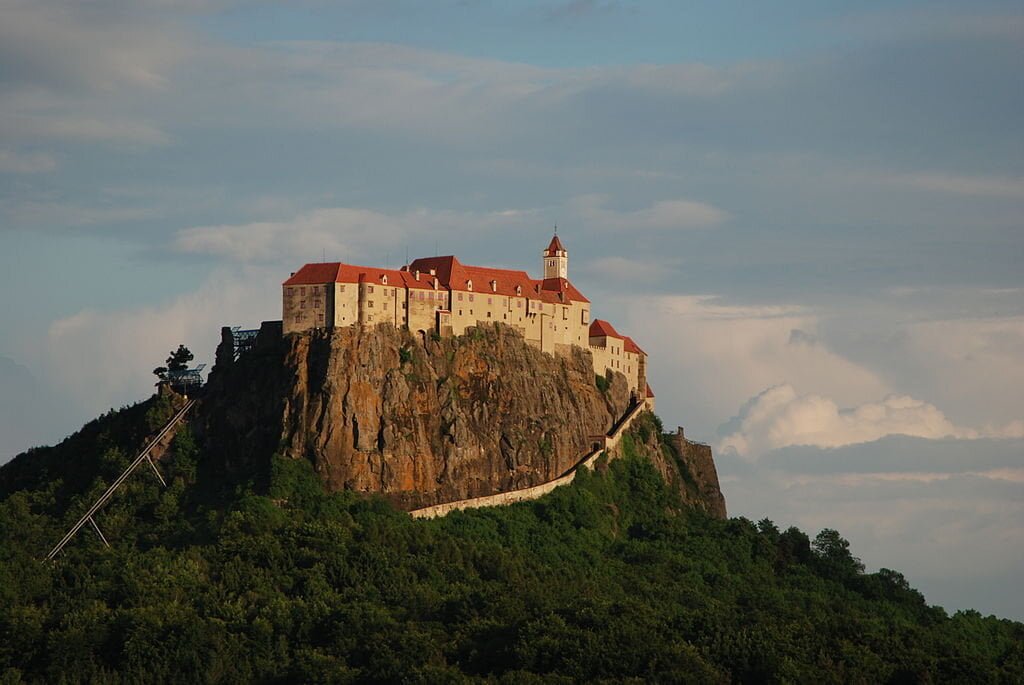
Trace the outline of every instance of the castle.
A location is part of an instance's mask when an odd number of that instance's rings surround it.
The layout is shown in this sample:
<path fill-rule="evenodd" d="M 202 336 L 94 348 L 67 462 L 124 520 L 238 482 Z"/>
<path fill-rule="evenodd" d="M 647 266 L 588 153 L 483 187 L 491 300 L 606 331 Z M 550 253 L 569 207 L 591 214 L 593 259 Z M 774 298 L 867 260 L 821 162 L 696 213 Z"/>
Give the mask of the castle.
<path fill-rule="evenodd" d="M 306 264 L 283 283 L 283 330 L 285 334 L 317 328 L 368 326 L 387 323 L 418 332 L 425 341 L 428 334 L 459 335 L 481 322 L 500 322 L 517 329 L 528 343 L 547 353 L 563 354 L 575 346 L 591 351 L 595 373 L 620 372 L 626 377 L 630 390 L 636 398 L 654 397 L 646 380 L 647 355 L 630 337 L 619 334 L 609 322 L 591 318 L 591 303 L 568 279 L 568 253 L 556 234 L 542 253 L 543 279 L 533 279 L 524 271 L 463 265 L 455 256 L 419 258 L 398 270 L 358 266 L 338 262 Z"/>

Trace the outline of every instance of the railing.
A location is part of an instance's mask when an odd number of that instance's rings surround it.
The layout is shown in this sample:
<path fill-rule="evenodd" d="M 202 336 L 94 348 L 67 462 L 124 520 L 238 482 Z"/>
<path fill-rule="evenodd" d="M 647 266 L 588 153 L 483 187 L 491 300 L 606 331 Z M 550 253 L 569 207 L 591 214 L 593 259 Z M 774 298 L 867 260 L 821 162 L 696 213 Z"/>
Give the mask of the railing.
<path fill-rule="evenodd" d="M 571 483 L 581 466 L 592 467 L 603 452 L 616 448 L 623 433 L 632 423 L 639 414 L 650 408 L 650 401 L 644 400 L 635 405 L 629 412 L 620 419 L 609 434 L 604 437 L 603 444 L 590 452 L 560 477 L 535 486 L 473 498 L 444 503 L 414 510 L 409 513 L 415 518 L 432 518 L 442 516 L 456 510 L 504 505 L 536 499 L 551 492 L 558 487 Z"/>
<path fill-rule="evenodd" d="M 150 456 L 152 449 L 167 435 L 171 432 L 192 407 L 195 403 L 196 399 L 191 399 L 174 415 L 162 429 L 139 454 L 136 458 L 105 492 L 71 528 L 46 557 L 49 561 L 56 557 L 86 523 L 91 524 L 105 545 L 109 547 L 109 544 L 93 518 L 97 512 L 112 496 L 121 485 L 143 461 L 147 461 L 162 484 L 167 486 Z"/>

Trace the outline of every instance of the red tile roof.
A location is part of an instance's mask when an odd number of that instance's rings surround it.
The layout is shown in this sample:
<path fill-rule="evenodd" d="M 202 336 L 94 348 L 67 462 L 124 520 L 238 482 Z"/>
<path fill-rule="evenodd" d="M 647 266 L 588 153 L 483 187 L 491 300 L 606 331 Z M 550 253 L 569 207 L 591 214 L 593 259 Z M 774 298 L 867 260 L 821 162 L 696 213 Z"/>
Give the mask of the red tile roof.
<path fill-rule="evenodd" d="M 610 323 L 604 320 L 596 319 L 592 321 L 589 331 L 589 337 L 613 337 L 619 339 L 623 339 L 623 336 L 618 333 Z"/>
<path fill-rule="evenodd" d="M 623 340 L 623 350 L 631 353 L 647 355 L 630 337 L 619 334 L 613 326 L 605 320 L 595 319 L 591 324 L 589 331 L 589 337 L 610 337 Z"/>
<path fill-rule="evenodd" d="M 639 354 L 646 354 L 628 335 L 624 339 L 624 347 L 625 351 L 634 353 Z"/>
<path fill-rule="evenodd" d="M 442 284 L 454 290 L 468 290 L 468 285 L 471 280 L 474 292 L 490 292 L 502 295 L 527 297 L 551 303 L 590 302 L 587 298 L 566 279 L 560 278 L 538 280 L 532 279 L 525 271 L 463 265 L 455 256 L 436 257 L 415 259 L 407 268 L 411 273 L 418 269 L 422 273 L 434 268 Z M 496 286 L 490 285 L 493 280 Z"/>
<path fill-rule="evenodd" d="M 649 383 L 646 386 L 646 397 L 650 398 L 654 398 L 655 396 L 654 392 Z"/>
<path fill-rule="evenodd" d="M 541 290 L 544 291 L 561 294 L 563 298 L 573 301 L 590 302 L 585 296 L 566 279 L 562 278 L 551 278 L 541 281 Z"/>
<path fill-rule="evenodd" d="M 545 253 L 552 253 L 557 251 L 566 252 L 556 233 L 553 237 Z"/>
<path fill-rule="evenodd" d="M 383 284 L 385 275 L 387 278 L 387 285 L 418 289 L 433 289 L 431 276 L 422 276 L 418 282 L 411 273 L 397 270 L 353 265 L 338 262 L 306 264 L 282 284 L 286 286 L 301 285 L 312 285 L 330 283 L 350 283 L 367 282 Z"/>

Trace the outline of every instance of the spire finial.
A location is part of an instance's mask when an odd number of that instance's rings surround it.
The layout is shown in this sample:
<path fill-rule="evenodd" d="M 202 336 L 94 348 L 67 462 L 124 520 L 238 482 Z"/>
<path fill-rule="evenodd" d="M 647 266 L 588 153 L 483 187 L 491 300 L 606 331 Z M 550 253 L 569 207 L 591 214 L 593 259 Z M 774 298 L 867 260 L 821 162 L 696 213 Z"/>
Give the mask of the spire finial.
<path fill-rule="evenodd" d="M 558 236 L 557 235 L 557 223 L 555 223 L 554 226 L 554 235 Z"/>

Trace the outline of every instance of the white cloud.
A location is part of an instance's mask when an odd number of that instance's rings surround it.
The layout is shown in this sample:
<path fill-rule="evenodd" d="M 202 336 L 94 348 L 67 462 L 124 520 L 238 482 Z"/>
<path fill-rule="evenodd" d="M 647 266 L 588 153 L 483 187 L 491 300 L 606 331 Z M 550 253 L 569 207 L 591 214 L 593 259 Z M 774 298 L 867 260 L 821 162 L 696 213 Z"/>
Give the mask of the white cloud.
<path fill-rule="evenodd" d="M 894 177 L 896 181 L 922 190 L 963 195 L 989 197 L 1024 198 L 1024 177 L 978 176 L 926 173 L 919 173 Z"/>
<path fill-rule="evenodd" d="M 30 174 L 53 171 L 57 166 L 56 160 L 51 154 L 42 152 L 22 153 L 7 149 L 0 149 L 0 173 Z"/>
<path fill-rule="evenodd" d="M 172 243 L 174 249 L 184 253 L 212 255 L 242 262 L 320 261 L 322 255 L 349 262 L 371 259 L 381 262 L 384 250 L 397 248 L 412 237 L 433 236 L 463 236 L 470 232 L 486 231 L 503 227 L 520 226 L 529 219 L 531 212 L 522 210 L 505 210 L 490 212 L 466 212 L 420 209 L 392 214 L 368 209 L 337 207 L 312 210 L 283 221 L 193 227 L 179 231 Z"/>
<path fill-rule="evenodd" d="M 614 310 L 619 310 L 626 319 L 616 326 L 633 337 L 651 356 L 650 380 L 658 397 L 659 406 L 687 423 L 696 437 L 707 439 L 724 418 L 732 415 L 740 404 L 767 387 L 789 383 L 799 388 L 850 403 L 863 403 L 895 391 L 887 382 L 870 368 L 853 362 L 820 343 L 811 342 L 818 333 L 820 314 L 809 308 L 791 305 L 731 305 L 711 296 L 647 296 L 640 294 L 627 301 L 604 299 L 602 318 L 614 317 Z"/>
<path fill-rule="evenodd" d="M 124 87 L 160 88 L 166 85 L 166 72 L 188 54 L 186 34 L 170 21 L 154 21 L 155 15 L 144 16 L 128 11 L 106 11 L 95 3 L 59 3 L 13 0 L 3 4 L 4 21 L 0 23 L 0 61 L 11 67 L 5 78 L 10 83 L 30 83 L 42 87 L 84 89 L 108 92 Z"/>
<path fill-rule="evenodd" d="M 97 413 L 106 408 L 136 401 L 150 394 L 155 378 L 150 374 L 180 342 L 190 346 L 196 357 L 196 363 L 211 362 L 222 325 L 258 326 L 261 320 L 281 318 L 278 309 L 280 273 L 247 267 L 242 269 L 221 269 L 193 292 L 187 293 L 159 305 L 107 311 L 85 310 L 53 322 L 47 333 L 45 367 L 52 383 L 81 408 Z"/>
<path fill-rule="evenodd" d="M 88 226 L 100 224 L 105 225 L 148 219 L 156 215 L 157 211 L 148 207 L 108 206 L 81 206 L 57 202 L 13 201 L 0 200 L 0 211 L 11 220 L 11 225 L 24 226 L 36 226 L 62 228 Z"/>
<path fill-rule="evenodd" d="M 650 285 L 671 276 L 672 271 L 668 266 L 645 260 L 632 259 L 619 256 L 611 256 L 596 259 L 574 268 L 574 272 L 582 273 L 595 280 L 600 279 L 612 279 L 626 285 L 636 286 L 638 284 Z"/>
<path fill-rule="evenodd" d="M 605 206 L 609 198 L 604 195 L 592 194 L 572 198 L 568 204 L 571 210 L 589 229 L 615 231 L 691 229 L 717 226 L 728 219 L 728 213 L 707 203 L 684 199 L 675 199 L 658 201 L 647 207 L 629 211 L 621 211 L 609 209 Z"/>
<path fill-rule="evenodd" d="M 872 570 L 882 566 L 901 570 L 924 593 L 928 602 L 941 604 L 952 610 L 970 607 L 1019 620 L 1024 614 L 1024 603 L 1015 590 L 1024 562 L 1024 493 L 1021 488 L 1024 442 L 1006 442 L 1006 459 L 1015 453 L 1014 466 L 975 472 L 975 451 L 993 449 L 995 442 L 917 440 L 901 453 L 924 468 L 936 457 L 950 470 L 939 472 L 797 473 L 773 470 L 774 461 L 767 455 L 755 463 L 742 462 L 736 456 L 716 455 L 731 515 L 758 519 L 767 516 L 783 527 L 795 525 L 812 534 L 825 527 L 837 529 L 851 541 L 852 550 Z M 832 461 L 834 469 L 877 453 L 870 461 L 882 463 L 892 444 L 888 441 L 836 449 L 804 448 L 809 462 Z M 955 462 L 944 458 L 937 450 L 959 455 Z"/>
<path fill-rule="evenodd" d="M 841 408 L 831 399 L 814 394 L 800 395 L 792 385 L 786 384 L 769 388 L 747 402 L 734 420 L 738 427 L 719 441 L 717 451 L 732 451 L 746 458 L 755 458 L 770 450 L 797 445 L 809 445 L 829 448 L 874 441 L 886 436 L 895 434 L 937 439 L 949 437 L 967 439 L 979 438 L 979 431 L 956 426 L 935 406 L 907 396 L 891 395 L 880 401 L 866 403 L 850 408 Z"/>

